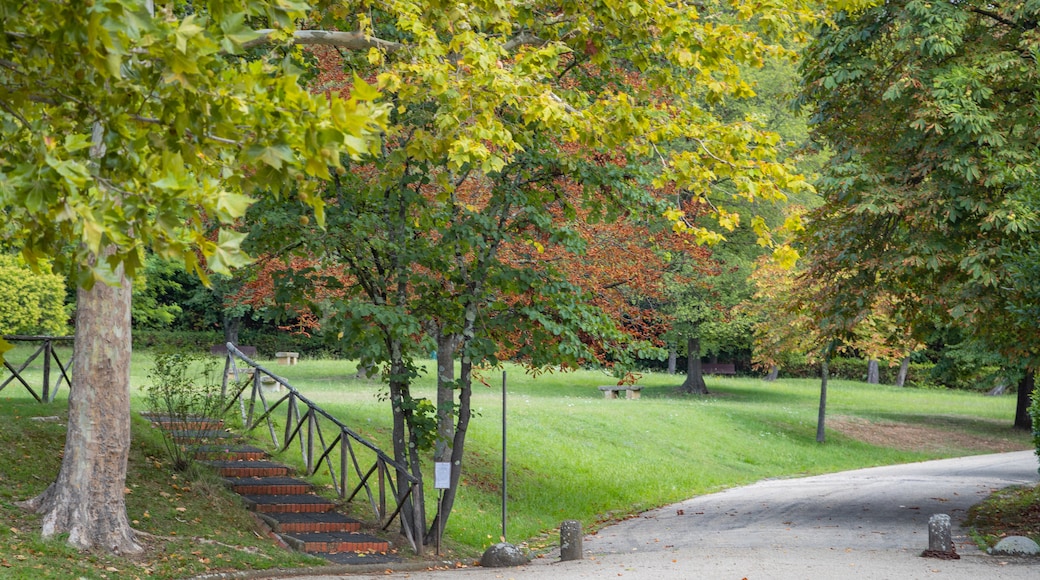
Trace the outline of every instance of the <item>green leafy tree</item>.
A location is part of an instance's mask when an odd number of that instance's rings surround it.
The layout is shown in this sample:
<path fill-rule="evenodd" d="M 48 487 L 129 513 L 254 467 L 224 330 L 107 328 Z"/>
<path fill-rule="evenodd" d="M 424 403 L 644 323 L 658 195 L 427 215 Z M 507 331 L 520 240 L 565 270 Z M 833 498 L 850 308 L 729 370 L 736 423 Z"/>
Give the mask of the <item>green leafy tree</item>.
<path fill-rule="evenodd" d="M 1040 81 L 1037 28 L 1040 7 L 1033 2 L 1000 5 L 972 0 L 951 3 L 903 0 L 861 10 L 834 14 L 833 26 L 823 27 L 804 57 L 805 100 L 814 110 L 817 134 L 837 153 L 821 186 L 827 202 L 812 218 L 812 274 L 820 286 L 819 303 L 825 307 L 827 324 L 842 325 L 861 316 L 879 294 L 899 298 L 899 318 L 910 322 L 938 320 L 961 327 L 1005 355 L 1008 367 L 1023 365 L 1033 369 L 1037 361 L 1037 327 L 1014 315 L 1014 305 L 1026 303 L 1027 285 L 1014 275 L 1014 265 L 1036 250 L 1040 188 L 1035 161 L 1040 113 L 1034 100 Z M 1030 370 L 1021 384 L 1016 426 L 1026 428 Z"/>
<path fill-rule="evenodd" d="M 361 81 L 349 100 L 310 94 L 301 83 L 295 24 L 312 8 L 304 2 L 227 1 L 158 3 L 104 0 L 87 5 L 46 0 L 32 3 L 0 1 L 0 174 L 0 208 L 5 236 L 32 263 L 55 256 L 72 265 L 77 286 L 76 343 L 67 440 L 59 477 L 43 494 L 23 504 L 41 514 L 43 536 L 66 534 L 70 545 L 130 554 L 140 551 L 126 518 L 124 488 L 129 439 L 130 282 L 143 264 L 146 246 L 163 258 L 178 259 L 200 278 L 247 262 L 239 247 L 243 236 L 224 226 L 210 238 L 210 224 L 232 224 L 257 196 L 282 195 L 294 188 L 299 198 L 321 210 L 316 184 L 306 179 L 327 177 L 344 153 L 359 155 L 372 149 L 383 109 L 367 104 L 377 93 Z"/>
<path fill-rule="evenodd" d="M 356 75 L 373 80 L 394 105 L 382 154 L 335 177 L 328 214 L 339 213 L 349 225 L 307 240 L 324 246 L 328 259 L 349 269 L 342 295 L 321 313 L 367 362 L 383 364 L 395 420 L 393 442 L 396 458 L 418 471 L 420 443 L 429 424 L 424 413 L 433 407 L 441 425 L 444 456 L 453 464 L 452 487 L 435 522 L 446 520 L 461 470 L 473 365 L 495 360 L 504 344 L 533 364 L 577 360 L 593 355 L 581 339 L 582 330 L 596 329 L 608 343 L 613 331 L 582 299 L 591 289 L 569 282 L 551 263 L 509 263 L 501 256 L 511 248 L 556 246 L 580 253 L 581 244 L 565 221 L 582 214 L 593 220 L 612 220 L 629 212 L 666 218 L 702 243 L 722 239 L 721 231 L 737 219 L 729 202 L 738 199 L 781 199 L 786 191 L 808 188 L 791 166 L 776 159 L 777 136 L 748 121 L 720 119 L 708 105 L 751 95 L 741 70 L 787 51 L 779 41 L 797 35 L 811 16 L 806 4 L 794 1 L 755 10 L 743 3 L 673 4 L 639 1 L 627 3 L 502 2 L 493 8 L 463 3 L 397 2 L 323 13 L 327 24 L 359 33 L 330 56 L 316 52 L 324 70 L 314 84 L 335 93 L 343 79 Z M 412 358 L 435 347 L 442 359 L 438 403 L 432 406 L 411 396 Z M 703 224 L 687 219 L 677 200 L 711 200 L 713 218 Z M 724 195 L 709 184 L 725 178 L 732 185 Z M 447 372 L 457 358 L 463 369 L 458 379 Z M 767 241 L 769 229 L 758 227 L 756 235 Z"/>

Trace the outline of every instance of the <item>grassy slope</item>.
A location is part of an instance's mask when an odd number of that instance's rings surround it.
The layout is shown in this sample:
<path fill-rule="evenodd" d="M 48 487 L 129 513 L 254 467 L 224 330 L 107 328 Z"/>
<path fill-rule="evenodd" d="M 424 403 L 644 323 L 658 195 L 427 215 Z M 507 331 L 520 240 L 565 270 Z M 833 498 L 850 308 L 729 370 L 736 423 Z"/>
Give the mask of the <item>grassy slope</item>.
<path fill-rule="evenodd" d="M 551 531 L 564 519 L 580 519 L 590 529 L 633 513 L 711 491 L 771 477 L 793 476 L 983 452 L 983 447 L 951 439 L 949 445 L 914 451 L 865 443 L 830 430 L 825 446 L 814 442 L 818 382 L 793 380 L 768 383 L 755 379 L 709 378 L 710 397 L 680 397 L 673 392 L 680 379 L 651 373 L 642 378 L 643 394 L 641 401 L 605 400 L 595 386 L 612 382 L 605 374 L 591 371 L 530 377 L 514 366 L 509 368 L 509 541 L 530 540 L 532 548 L 556 543 Z M 18 532 L 0 528 L 0 564 L 27 571 L 30 562 L 53 560 L 77 567 L 52 577 L 66 577 L 112 566 L 124 572 L 97 572 L 112 577 L 132 577 L 150 569 L 153 577 L 177 577 L 209 567 L 262 567 L 303 563 L 303 558 L 281 555 L 253 537 L 250 520 L 239 516 L 232 500 L 209 503 L 224 492 L 212 481 L 192 485 L 190 492 L 166 470 L 154 468 L 160 452 L 145 426 L 137 425 L 131 471 L 130 515 L 137 527 L 171 541 L 153 541 L 158 556 L 142 564 L 78 557 L 58 543 L 37 541 L 34 516 L 21 515 L 10 503 L 39 492 L 57 471 L 61 434 L 23 436 L 24 430 L 59 430 L 59 426 L 18 420 L 4 421 L 0 475 L 0 511 Z M 969 393 L 901 389 L 835 380 L 830 388 L 829 416 L 874 422 L 909 423 L 943 433 L 966 433 L 1013 448 L 1029 449 L 1028 435 L 1010 430 L 1014 397 L 991 398 Z M 452 552 L 463 557 L 476 554 L 500 536 L 501 371 L 486 375 L 489 386 L 477 386 L 462 489 L 446 532 Z M 377 398 L 382 389 L 376 382 L 354 380 L 352 362 L 306 360 L 293 367 L 268 365 L 349 425 L 386 448 L 389 440 L 389 406 Z M 0 394 L 2 415 L 56 414 L 60 411 L 33 404 L 13 407 L 8 400 L 28 397 L 11 385 Z M 148 357 L 137 355 L 133 364 L 134 408 L 144 408 L 140 390 L 147 383 Z M 10 469 L 23 455 L 52 457 L 31 469 Z M 423 395 L 433 397 L 432 372 L 417 387 Z M 222 544 L 183 543 L 172 537 L 204 537 Z M 219 518 L 199 517 L 215 510 L 230 510 Z M 262 550 L 255 558 L 247 550 Z"/>
<path fill-rule="evenodd" d="M 680 378 L 648 373 L 640 382 L 644 387 L 640 401 L 605 400 L 595 386 L 611 382 L 604 374 L 593 371 L 528 377 L 519 368 L 508 369 L 509 540 L 514 542 L 536 537 L 556 527 L 564 519 L 581 519 L 587 527 L 612 521 L 643 510 L 701 494 L 770 477 L 793 476 L 983 452 L 979 447 L 950 439 L 950 444 L 915 452 L 868 444 L 831 431 L 824 446 L 814 442 L 819 382 L 793 380 L 768 383 L 755 379 L 709 378 L 713 397 L 679 397 L 673 391 Z M 835 380 L 830 388 L 829 411 L 832 417 L 916 424 L 930 429 L 971 434 L 1012 448 L 1029 449 L 1028 435 L 1010 430 L 1014 397 L 992 398 L 969 393 L 901 389 Z M 486 375 L 490 387 L 478 386 L 474 395 L 475 418 L 469 434 L 463 489 L 446 534 L 461 548 L 479 549 L 500 539 L 501 372 Z M 350 379 L 353 368 L 335 362 L 313 361 L 298 366 L 276 368 L 309 396 L 383 444 L 388 440 L 389 410 L 375 398 L 379 385 Z M 433 398 L 432 379 L 427 374 L 421 393 Z M 534 543 L 555 543 L 550 536 Z"/>

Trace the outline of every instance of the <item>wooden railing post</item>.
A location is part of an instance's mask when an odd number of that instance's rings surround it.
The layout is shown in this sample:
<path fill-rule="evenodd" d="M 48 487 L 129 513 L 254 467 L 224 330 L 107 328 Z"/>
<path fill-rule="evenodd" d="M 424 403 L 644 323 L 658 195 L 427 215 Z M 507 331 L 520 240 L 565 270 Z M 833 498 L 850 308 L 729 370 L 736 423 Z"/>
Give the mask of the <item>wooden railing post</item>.
<path fill-rule="evenodd" d="M 314 451 L 316 420 L 313 407 L 309 406 L 307 414 L 308 427 L 307 430 L 307 438 L 305 463 L 307 468 L 308 475 L 313 475 L 316 471 L 316 467 L 314 464 Z"/>
<path fill-rule="evenodd" d="M 346 497 L 348 481 L 349 459 L 349 448 L 347 444 L 348 433 L 341 429 L 340 444 L 340 466 L 341 482 L 339 494 L 340 498 Z"/>
<path fill-rule="evenodd" d="M 386 464 L 382 458 L 378 458 L 377 480 L 378 484 L 378 518 L 381 524 L 383 524 L 387 513 L 386 506 Z"/>
<path fill-rule="evenodd" d="M 52 347 L 50 339 L 44 339 L 44 349 L 43 353 L 44 357 L 43 366 L 43 376 L 42 399 L 46 402 L 52 402 L 55 395 L 51 393 L 50 384 L 50 368 Z"/>

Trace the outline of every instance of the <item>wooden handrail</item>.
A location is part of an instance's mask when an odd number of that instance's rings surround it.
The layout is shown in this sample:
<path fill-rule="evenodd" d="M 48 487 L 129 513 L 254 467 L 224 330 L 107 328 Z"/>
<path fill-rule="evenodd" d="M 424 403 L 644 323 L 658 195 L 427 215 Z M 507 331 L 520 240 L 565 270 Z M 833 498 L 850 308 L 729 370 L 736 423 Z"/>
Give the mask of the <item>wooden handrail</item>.
<path fill-rule="evenodd" d="M 12 373 L 0 385 L 0 392 L 13 381 L 17 380 L 38 402 L 53 402 L 63 381 L 71 390 L 71 380 L 70 375 L 74 359 L 70 356 L 67 363 L 63 362 L 53 347 L 53 342 L 64 341 L 71 341 L 75 338 L 70 336 L 61 337 L 53 336 L 6 335 L 2 338 L 9 342 L 41 342 L 40 346 L 17 369 L 5 358 L 3 366 Z M 36 359 L 41 354 L 43 354 L 42 387 L 40 394 L 36 392 L 22 374 Z M 55 379 L 52 390 L 51 379 L 52 362 L 57 365 L 60 375 Z"/>
<path fill-rule="evenodd" d="M 285 453 L 295 440 L 299 442 L 300 454 L 309 476 L 315 474 L 324 463 L 339 497 L 348 502 L 364 489 L 378 522 L 386 530 L 398 515 L 402 515 L 402 531 L 418 555 L 423 551 L 424 534 L 415 499 L 421 496 L 422 481 L 387 454 L 302 394 L 287 381 L 246 356 L 233 343 L 227 343 L 227 354 L 221 394 L 225 399 L 225 413 L 238 403 L 245 430 L 250 432 L 262 424 L 267 425 L 272 444 Z M 252 378 L 228 395 L 229 375 L 239 376 L 237 360 L 252 368 Z M 263 377 L 268 377 L 286 390 L 286 394 L 270 402 L 262 389 Z M 284 440 L 279 441 L 272 418 L 279 409 L 285 409 Z M 388 479 L 392 496 L 397 504 L 393 512 L 387 513 L 385 488 Z M 376 456 L 366 471 L 357 452 L 365 449 Z M 384 477 L 388 468 L 396 471 L 399 480 L 407 489 L 396 490 L 393 479 Z M 321 422 L 331 425 L 338 433 L 327 441 Z M 409 501 L 414 508 L 406 521 L 402 511 Z M 357 477 L 357 483 L 348 496 L 348 477 Z M 372 474 L 377 474 L 376 490 L 372 490 Z M 339 462 L 333 459 L 338 445 Z M 246 389 L 252 387 L 246 401 Z"/>

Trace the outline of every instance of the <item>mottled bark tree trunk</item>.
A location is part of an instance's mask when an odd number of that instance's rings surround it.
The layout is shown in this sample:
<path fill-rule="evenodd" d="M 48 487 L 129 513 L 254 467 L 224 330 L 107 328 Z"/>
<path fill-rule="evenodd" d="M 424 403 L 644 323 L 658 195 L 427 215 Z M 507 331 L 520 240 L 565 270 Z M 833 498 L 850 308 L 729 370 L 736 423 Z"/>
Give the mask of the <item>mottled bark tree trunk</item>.
<path fill-rule="evenodd" d="M 1031 403 L 1030 396 L 1035 388 L 1034 369 L 1027 369 L 1025 374 L 1019 383 L 1017 396 L 1016 415 L 1014 425 L 1015 428 L 1027 430 L 1032 430 L 1032 421 L 1028 410 Z"/>
<path fill-rule="evenodd" d="M 118 273 L 122 284 L 116 288 L 98 282 L 89 290 L 78 290 L 74 353 L 74 372 L 69 397 L 69 412 L 65 451 L 57 479 L 40 495 L 21 504 L 41 515 L 43 538 L 68 533 L 68 544 L 81 549 L 98 549 L 125 555 L 141 552 L 128 521 L 124 495 L 130 437 L 131 288 L 120 267 Z"/>
<path fill-rule="evenodd" d="M 778 380 L 779 369 L 779 365 L 772 365 L 768 374 L 765 380 L 771 382 Z"/>
<path fill-rule="evenodd" d="M 868 361 L 867 384 L 879 384 L 880 380 L 879 364 L 876 359 L 871 359 Z"/>
<path fill-rule="evenodd" d="M 232 315 L 225 312 L 222 316 L 222 324 L 225 343 L 229 342 L 233 344 L 237 347 L 240 346 L 239 336 L 243 321 L 242 316 Z"/>
<path fill-rule="evenodd" d="M 700 356 L 700 345 L 699 338 L 688 338 L 687 359 L 687 378 L 680 388 L 681 392 L 697 394 L 709 394 L 703 378 Z"/>
<path fill-rule="evenodd" d="M 667 373 L 670 375 L 675 375 L 677 368 L 677 347 L 673 344 L 669 344 L 668 349 L 668 362 Z"/>
<path fill-rule="evenodd" d="M 909 356 L 905 356 L 901 361 L 900 368 L 897 376 L 896 385 L 898 387 L 904 387 L 908 374 L 910 366 L 911 361 Z"/>
<path fill-rule="evenodd" d="M 444 335 L 439 330 L 435 330 L 434 335 L 437 341 L 437 411 L 438 431 L 435 446 L 434 458 L 435 462 L 447 462 L 451 459 L 455 428 L 455 391 L 456 387 L 454 363 L 455 355 L 459 340 L 458 335 Z"/>

